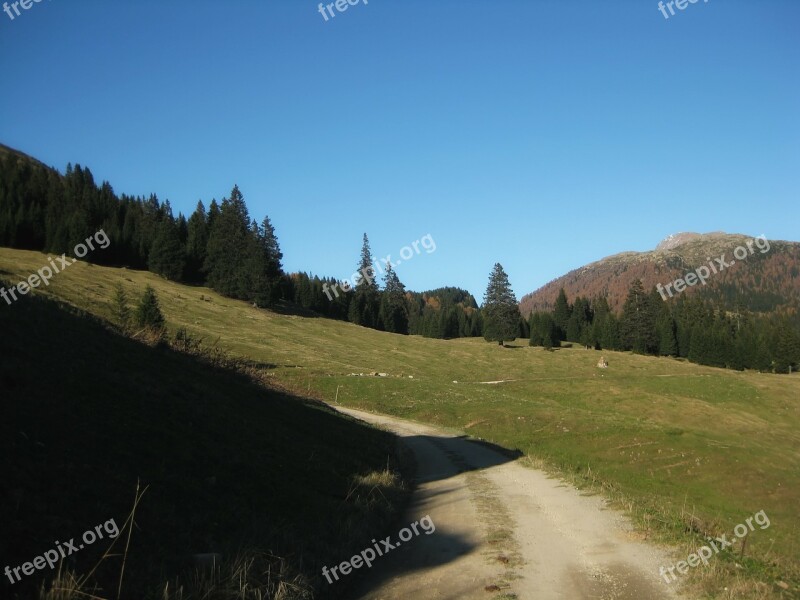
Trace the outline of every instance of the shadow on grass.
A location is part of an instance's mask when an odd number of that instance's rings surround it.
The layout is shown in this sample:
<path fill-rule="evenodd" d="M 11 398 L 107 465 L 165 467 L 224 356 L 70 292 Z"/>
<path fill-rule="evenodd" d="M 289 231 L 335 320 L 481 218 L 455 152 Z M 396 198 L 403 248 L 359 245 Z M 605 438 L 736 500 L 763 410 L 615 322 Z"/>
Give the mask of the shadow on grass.
<path fill-rule="evenodd" d="M 112 519 L 121 528 L 131 508 L 137 481 L 149 488 L 139 506 L 125 569 L 124 598 L 155 599 L 158 586 L 180 574 L 193 555 L 215 553 L 231 558 L 243 549 L 267 551 L 286 567 L 279 575 L 313 589 L 324 583 L 318 569 L 345 554 L 353 544 L 373 538 L 396 520 L 406 494 L 391 477 L 365 488 L 364 477 L 398 467 L 396 437 L 341 415 L 326 406 L 262 387 L 243 374 L 211 366 L 200 359 L 162 347 L 154 348 L 116 334 L 97 319 L 38 296 L 27 296 L 10 306 L 0 303 L 0 506 L 0 566 L 18 567 L 71 538 L 78 547 L 85 532 Z M 46 567 L 12 585 L 5 576 L 0 581 L 0 598 L 34 598 L 39 585 L 56 573 Z M 107 537 L 68 556 L 64 565 L 83 575 L 89 572 L 109 545 Z M 106 590 L 115 590 L 123 557 L 117 555 L 105 560 L 93 578 Z"/>

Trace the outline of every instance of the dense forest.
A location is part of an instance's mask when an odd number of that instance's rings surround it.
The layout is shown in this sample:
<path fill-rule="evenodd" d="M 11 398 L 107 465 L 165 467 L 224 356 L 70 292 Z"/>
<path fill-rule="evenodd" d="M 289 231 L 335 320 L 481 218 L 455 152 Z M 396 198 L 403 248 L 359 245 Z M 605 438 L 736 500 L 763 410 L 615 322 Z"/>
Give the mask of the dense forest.
<path fill-rule="evenodd" d="M 285 274 L 281 262 L 283 257 L 275 231 L 267 215 L 259 222 L 250 216 L 242 193 L 237 186 L 219 203 L 212 199 L 207 209 L 201 200 L 188 219 L 182 213 L 175 216 L 168 201 L 162 202 L 154 195 L 147 197 L 117 196 L 108 182 L 97 185 L 89 168 L 68 164 L 64 175 L 26 156 L 0 146 L 0 246 L 72 255 L 73 248 L 90 234 L 103 229 L 111 241 L 110 248 L 89 254 L 83 259 L 98 264 L 148 270 L 173 281 L 207 286 L 224 295 L 250 302 L 263 307 L 292 306 L 309 310 L 321 315 L 395 333 L 450 338 L 481 335 L 482 325 L 477 303 L 467 291 L 449 287 L 422 293 L 408 292 L 390 267 L 384 275 L 382 290 L 376 277 L 361 277 L 354 290 L 333 295 L 324 291 L 338 282 L 332 277 L 319 277 L 304 273 Z M 369 274 L 373 262 L 366 233 L 363 240 L 359 271 Z"/>
<path fill-rule="evenodd" d="M 407 291 L 390 265 L 380 278 L 376 272 L 368 238 L 364 233 L 355 287 L 345 292 L 335 278 L 300 273 L 286 274 L 282 266 L 282 255 L 274 227 L 266 214 L 260 222 L 250 216 L 242 193 L 237 186 L 219 203 L 212 199 L 207 209 L 201 201 L 188 219 L 181 214 L 175 216 L 168 201 L 162 202 L 154 195 L 144 198 L 116 194 L 107 181 L 98 186 L 88 168 L 69 164 L 64 174 L 0 145 L 0 246 L 71 255 L 74 246 L 102 228 L 111 240 L 110 248 L 90 254 L 83 259 L 104 265 L 146 269 L 171 280 L 210 287 L 221 294 L 260 306 L 299 309 L 389 332 L 439 338 L 478 337 L 499 341 L 529 336 L 531 345 L 554 347 L 565 341 L 599 349 L 626 350 L 648 354 L 681 357 L 701 364 L 738 369 L 786 372 L 800 367 L 800 337 L 795 323 L 787 317 L 726 310 L 703 299 L 682 295 L 665 303 L 654 288 L 649 294 L 636 279 L 618 316 L 604 298 L 577 298 L 570 305 L 562 288 L 552 311 L 534 312 L 527 321 L 521 318 L 508 279 L 499 264 L 494 266 L 482 311 L 467 290 L 447 287 L 420 293 Z M 337 284 L 340 292 L 330 294 Z"/>
<path fill-rule="evenodd" d="M 800 335 L 787 317 L 758 315 L 747 311 L 729 312 L 697 296 L 682 295 L 673 301 L 664 301 L 654 287 L 648 294 L 644 289 L 638 278 L 631 285 L 620 316 L 611 311 L 605 298 L 590 300 L 578 296 L 571 305 L 563 289 L 559 293 L 553 311 L 533 312 L 528 321 L 531 346 L 558 347 L 562 341 L 578 343 L 590 348 L 629 351 L 653 355 L 680 357 L 699 364 L 740 370 L 751 369 L 767 372 L 787 373 L 800 368 Z"/>

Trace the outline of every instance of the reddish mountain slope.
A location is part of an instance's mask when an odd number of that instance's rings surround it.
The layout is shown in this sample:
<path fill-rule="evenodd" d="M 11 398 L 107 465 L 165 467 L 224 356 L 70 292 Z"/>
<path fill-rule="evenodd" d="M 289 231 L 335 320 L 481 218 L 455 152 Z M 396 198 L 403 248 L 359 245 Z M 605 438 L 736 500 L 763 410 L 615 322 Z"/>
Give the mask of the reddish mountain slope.
<path fill-rule="evenodd" d="M 800 243 L 757 239 L 744 235 L 716 232 L 707 234 L 681 233 L 670 236 L 660 243 L 655 250 L 647 252 L 626 252 L 611 256 L 574 270 L 522 298 L 520 306 L 523 315 L 527 315 L 533 310 L 548 310 L 552 308 L 560 288 L 564 288 L 571 302 L 578 295 L 591 298 L 606 296 L 613 310 L 620 310 L 632 281 L 639 277 L 647 290 L 658 284 L 663 286 L 711 262 L 718 271 L 709 275 L 705 286 L 698 284 L 687 288 L 686 293 L 701 293 L 732 308 L 737 306 L 756 311 L 797 311 L 800 300 Z M 716 259 L 724 256 L 725 263 L 734 263 L 720 271 Z M 745 249 L 737 251 L 741 257 L 746 251 L 746 257 L 739 261 L 733 255 L 740 245 Z M 747 247 L 747 241 L 751 241 L 752 253 Z"/>

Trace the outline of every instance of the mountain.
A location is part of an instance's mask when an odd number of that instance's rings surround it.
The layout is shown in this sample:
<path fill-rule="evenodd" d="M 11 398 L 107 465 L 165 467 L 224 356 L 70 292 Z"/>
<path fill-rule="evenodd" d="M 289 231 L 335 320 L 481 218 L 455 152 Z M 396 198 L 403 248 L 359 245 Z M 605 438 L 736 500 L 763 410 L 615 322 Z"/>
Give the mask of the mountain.
<path fill-rule="evenodd" d="M 519 305 L 524 316 L 535 310 L 551 310 L 560 289 L 564 288 L 568 298 L 606 296 L 612 310 L 620 311 L 632 281 L 639 278 L 647 290 L 660 284 L 662 288 L 691 272 L 708 273 L 705 282 L 686 287 L 686 293 L 698 293 L 730 309 L 746 309 L 758 312 L 782 312 L 797 313 L 800 302 L 800 243 L 716 232 L 703 234 L 684 232 L 668 236 L 649 252 L 622 252 L 573 270 L 523 297 Z M 673 287 L 663 293 L 667 300 Z"/>

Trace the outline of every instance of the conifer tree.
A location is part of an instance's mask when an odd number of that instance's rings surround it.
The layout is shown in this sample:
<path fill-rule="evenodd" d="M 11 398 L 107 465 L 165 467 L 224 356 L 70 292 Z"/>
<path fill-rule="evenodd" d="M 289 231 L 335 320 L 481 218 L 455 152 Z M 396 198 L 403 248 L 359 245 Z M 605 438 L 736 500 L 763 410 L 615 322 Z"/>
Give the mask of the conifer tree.
<path fill-rule="evenodd" d="M 255 249 L 251 241 L 250 223 L 246 206 L 238 186 L 234 186 L 229 199 L 224 199 L 217 215 L 209 220 L 210 228 L 205 265 L 208 285 L 224 295 L 241 299 L 249 299 L 252 293 L 252 287 L 250 277 L 251 258 Z"/>
<path fill-rule="evenodd" d="M 384 277 L 384 289 L 381 300 L 381 320 L 387 332 L 403 334 L 408 334 L 409 330 L 409 319 L 407 303 L 405 297 L 405 288 L 392 268 L 391 265 L 387 265 Z"/>
<path fill-rule="evenodd" d="M 260 282 L 260 288 L 263 304 L 274 305 L 280 300 L 283 294 L 282 285 L 283 274 L 281 261 L 283 257 L 274 229 L 268 216 L 265 216 L 260 226 L 256 226 L 254 221 L 254 232 L 257 243 L 257 258 L 253 264 L 253 278 Z"/>
<path fill-rule="evenodd" d="M 655 327 L 655 317 L 651 299 L 644 291 L 641 280 L 637 279 L 632 282 L 626 301 L 623 306 L 622 321 L 622 328 L 623 342 L 625 347 L 635 352 L 644 354 L 651 353 L 658 347 Z"/>
<path fill-rule="evenodd" d="M 703 323 L 698 322 L 692 326 L 691 335 L 691 343 L 688 354 L 688 359 L 692 362 L 699 364 L 705 365 L 709 364 L 709 357 L 712 343 L 710 337 L 710 333 Z"/>
<path fill-rule="evenodd" d="M 497 341 L 501 345 L 506 341 L 514 340 L 518 333 L 518 323 L 520 315 L 517 301 L 510 284 L 508 277 L 500 263 L 496 263 L 490 276 L 485 294 L 482 312 L 484 320 L 484 338 L 488 341 Z"/>
<path fill-rule="evenodd" d="M 678 348 L 676 333 L 677 330 L 675 322 L 671 314 L 669 306 L 666 302 L 662 302 L 660 306 L 656 325 L 658 337 L 658 353 L 662 356 L 677 356 Z"/>
<path fill-rule="evenodd" d="M 779 325 L 777 336 L 777 341 L 774 353 L 775 359 L 774 361 L 776 373 L 787 373 L 796 372 L 800 366 L 800 337 L 791 327 L 788 323 L 783 323 Z"/>
<path fill-rule="evenodd" d="M 130 324 L 131 318 L 131 313 L 127 296 L 121 283 L 118 283 L 115 287 L 114 294 L 111 301 L 111 311 L 114 319 L 123 331 L 127 330 Z"/>
<path fill-rule="evenodd" d="M 560 346 L 560 332 L 553 318 L 550 313 L 542 313 L 540 322 L 541 344 L 545 349 L 549 349 Z"/>
<path fill-rule="evenodd" d="M 457 338 L 459 331 L 458 312 L 455 306 L 447 305 L 449 306 L 443 306 L 440 310 L 440 319 L 439 328 L 442 339 L 450 339 Z"/>
<path fill-rule="evenodd" d="M 190 217 L 187 226 L 187 235 L 186 250 L 187 260 L 185 272 L 185 276 L 188 281 L 196 283 L 201 283 L 204 279 L 202 272 L 203 265 L 205 261 L 209 234 L 208 219 L 205 208 L 202 201 L 198 201 L 195 211 Z"/>
<path fill-rule="evenodd" d="M 571 307 L 568 302 L 565 290 L 561 288 L 555 302 L 553 313 L 553 318 L 557 328 L 560 340 L 567 340 L 567 335 L 568 322 L 571 315 Z"/>
<path fill-rule="evenodd" d="M 361 254 L 355 288 L 352 294 L 349 310 L 349 320 L 353 323 L 367 327 L 378 328 L 380 324 L 379 317 L 380 298 L 378 285 L 375 280 L 376 276 L 373 265 L 373 260 L 367 234 L 364 232 Z"/>
<path fill-rule="evenodd" d="M 259 230 L 259 239 L 266 258 L 267 268 L 267 276 L 272 280 L 276 279 L 283 273 L 282 268 L 282 264 L 283 254 L 280 249 L 279 243 L 273 226 L 268 216 L 265 215 Z"/>
<path fill-rule="evenodd" d="M 144 327 L 155 330 L 159 330 L 163 329 L 165 322 L 155 291 L 152 287 L 148 285 L 145 290 L 136 309 L 136 324 L 140 327 Z"/>
<path fill-rule="evenodd" d="M 529 346 L 542 346 L 541 318 L 541 314 L 538 312 L 532 312 L 529 318 L 528 324 L 529 326 Z"/>
<path fill-rule="evenodd" d="M 181 281 L 186 261 L 184 248 L 179 238 L 179 232 L 171 215 L 166 215 L 158 225 L 157 232 L 150 250 L 148 261 L 149 270 L 166 278 L 173 281 Z"/>
<path fill-rule="evenodd" d="M 524 339 L 529 339 L 530 335 L 530 331 L 528 321 L 520 316 L 518 324 L 518 333 L 517 337 Z"/>

